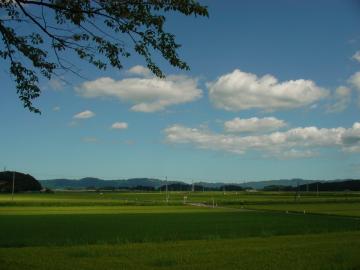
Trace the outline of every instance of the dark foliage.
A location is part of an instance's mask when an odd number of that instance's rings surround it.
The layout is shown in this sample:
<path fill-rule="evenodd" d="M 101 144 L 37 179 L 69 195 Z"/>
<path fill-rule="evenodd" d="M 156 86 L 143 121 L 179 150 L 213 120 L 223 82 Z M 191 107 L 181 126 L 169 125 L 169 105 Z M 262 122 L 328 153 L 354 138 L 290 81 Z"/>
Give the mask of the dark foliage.
<path fill-rule="evenodd" d="M 177 182 L 175 183 L 169 184 L 167 185 L 168 191 L 213 191 L 220 190 L 217 188 L 209 188 L 202 185 L 196 184 L 194 184 L 194 187 L 192 184 L 188 184 L 181 182 Z M 159 187 L 159 190 L 164 191 L 166 190 L 166 185 L 161 185 L 163 186 Z"/>
<path fill-rule="evenodd" d="M 225 191 L 242 191 L 246 189 L 238 185 L 231 184 L 229 185 L 223 185 L 220 189 L 220 190 Z"/>
<path fill-rule="evenodd" d="M 86 189 L 95 190 L 97 189 L 104 190 L 105 188 L 115 190 L 125 189 L 128 190 L 158 190 L 165 191 L 167 182 L 168 191 L 191 191 L 193 185 L 178 181 L 164 181 L 159 179 L 143 178 L 136 178 L 124 180 L 105 180 L 89 177 L 78 180 L 61 179 L 47 180 L 40 181 L 44 187 L 55 189 Z M 297 183 L 293 181 L 277 180 L 279 181 L 269 181 L 261 182 L 261 184 L 268 183 L 274 183 L 279 182 L 279 184 L 269 185 L 259 189 L 266 191 L 317 191 L 317 186 L 320 191 L 343 191 L 347 190 L 356 191 L 360 191 L 360 180 L 344 180 L 320 182 L 316 182 L 308 180 L 303 180 L 299 183 L 309 183 L 297 186 L 283 185 L 281 183 Z M 199 182 L 194 185 L 194 191 L 239 191 L 252 189 L 257 186 L 260 182 L 251 182 L 244 184 L 232 184 Z"/>
<path fill-rule="evenodd" d="M 303 185 L 299 186 L 299 191 L 310 191 L 314 192 L 319 191 L 360 191 L 360 180 L 344 180 L 346 181 L 332 182 L 318 182 L 306 185 Z"/>
<path fill-rule="evenodd" d="M 42 185 L 49 188 L 56 189 L 92 189 L 90 190 L 99 189 L 103 189 L 106 187 L 111 187 L 117 189 L 122 189 L 133 188 L 137 186 L 148 187 L 152 187 L 157 188 L 163 184 L 163 181 L 158 179 L 144 178 L 135 178 L 123 180 L 104 180 L 96 178 L 88 177 L 77 180 L 65 179 L 41 180 Z"/>
<path fill-rule="evenodd" d="M 34 191 L 40 191 L 42 188 L 41 184 L 33 177 L 30 175 L 17 172 L 15 172 L 15 181 L 14 190 L 15 192 Z M 13 177 L 13 172 L 7 171 L 3 171 L 5 172 L 0 172 L 0 192 L 5 192 L 7 193 L 12 191 Z"/>
<path fill-rule="evenodd" d="M 180 69 L 188 70 L 189 66 L 179 57 L 177 51 L 181 45 L 176 42 L 174 35 L 165 30 L 166 14 L 173 14 L 177 13 L 187 16 L 208 16 L 207 8 L 201 5 L 195 0 L 78 0 L 44 0 L 40 1 L 24 0 L 0 0 L 0 56 L 8 65 L 10 73 L 14 78 L 18 95 L 24 106 L 33 112 L 40 113 L 39 109 L 32 104 L 33 99 L 37 98 L 41 93 L 38 83 L 40 75 L 48 79 L 55 75 L 60 75 L 64 72 L 70 72 L 80 75 L 76 67 L 69 58 L 69 54 L 84 60 L 102 71 L 109 66 L 119 69 L 123 67 L 123 59 L 131 56 L 133 52 L 142 56 L 146 62 L 149 69 L 158 77 L 165 76 L 153 60 L 152 53 L 157 52 L 171 65 Z"/>
<path fill-rule="evenodd" d="M 182 183 L 178 182 L 180 183 L 176 183 L 168 184 L 167 187 L 168 191 L 190 191 L 191 189 L 191 185 L 184 183 Z M 159 190 L 164 191 L 166 190 L 166 184 L 165 184 L 160 187 L 159 186 Z"/>
<path fill-rule="evenodd" d="M 139 186 L 132 187 L 128 188 L 128 189 L 136 191 L 155 191 L 155 188 L 150 186 L 143 186 L 139 185 Z"/>
<path fill-rule="evenodd" d="M 262 189 L 265 191 L 293 191 L 297 189 L 291 186 L 275 185 L 268 185 L 270 186 L 266 186 Z"/>

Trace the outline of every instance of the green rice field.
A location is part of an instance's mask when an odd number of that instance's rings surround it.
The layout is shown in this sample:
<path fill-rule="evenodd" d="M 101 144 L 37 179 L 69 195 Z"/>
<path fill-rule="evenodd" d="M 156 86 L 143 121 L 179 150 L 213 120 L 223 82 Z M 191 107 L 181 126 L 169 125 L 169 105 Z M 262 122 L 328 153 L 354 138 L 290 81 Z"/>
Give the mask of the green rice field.
<path fill-rule="evenodd" d="M 173 269 L 360 269 L 360 198 L 360 194 L 336 193 L 306 194 L 294 199 L 294 193 L 258 193 L 254 194 L 230 192 L 171 192 L 167 201 L 164 193 L 133 193 L 60 192 L 52 194 L 15 194 L 14 200 L 8 195 L 0 194 L 0 258 L 0 269 Z"/>

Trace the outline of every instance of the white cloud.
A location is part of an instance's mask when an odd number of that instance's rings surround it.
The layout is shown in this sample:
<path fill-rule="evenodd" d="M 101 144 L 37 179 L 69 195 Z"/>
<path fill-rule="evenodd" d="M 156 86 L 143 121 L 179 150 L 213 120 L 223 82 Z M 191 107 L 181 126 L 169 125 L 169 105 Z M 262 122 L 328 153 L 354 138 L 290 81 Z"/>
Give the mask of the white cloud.
<path fill-rule="evenodd" d="M 149 69 L 145 67 L 140 65 L 137 65 L 133 67 L 128 70 L 127 69 L 127 73 L 134 75 L 137 75 L 147 77 L 151 75 L 152 74 L 150 70 Z"/>
<path fill-rule="evenodd" d="M 357 51 L 352 57 L 353 59 L 359 62 L 360 62 L 360 51 Z"/>
<path fill-rule="evenodd" d="M 357 72 L 351 76 L 348 81 L 349 81 L 350 85 L 351 84 L 359 90 L 360 90 L 360 72 Z"/>
<path fill-rule="evenodd" d="M 345 110 L 348 106 L 351 100 L 351 89 L 350 89 L 347 87 L 341 86 L 337 88 L 334 95 L 335 103 L 328 106 L 327 111 L 330 112 L 340 112 Z"/>
<path fill-rule="evenodd" d="M 356 122 L 358 123 L 354 123 L 353 127 L 351 129 L 347 129 L 344 133 L 342 137 L 342 140 L 344 145 L 343 147 L 345 151 L 352 152 L 360 152 L 360 123 Z"/>
<path fill-rule="evenodd" d="M 125 122 L 116 122 L 112 124 L 111 129 L 126 129 L 128 128 L 128 124 Z"/>
<path fill-rule="evenodd" d="M 51 109 L 56 112 L 61 110 L 60 106 L 55 106 Z"/>
<path fill-rule="evenodd" d="M 89 110 L 85 110 L 85 111 L 79 113 L 73 116 L 74 119 L 86 119 L 91 118 L 95 116 L 95 112 L 94 114 L 93 112 Z"/>
<path fill-rule="evenodd" d="M 317 86 L 314 81 L 301 79 L 279 82 L 273 75 L 266 75 L 262 77 L 236 69 L 232 73 L 226 74 L 220 77 L 214 82 L 208 84 L 210 99 L 216 107 L 231 111 L 237 111 L 249 109 L 260 109 L 266 111 L 271 111 L 283 109 L 289 109 L 302 107 L 310 105 L 320 100 L 328 95 L 328 90 Z"/>
<path fill-rule="evenodd" d="M 287 124 L 282 120 L 280 120 L 274 117 L 270 117 L 260 118 L 254 117 L 246 119 L 242 119 L 237 117 L 233 119 L 224 123 L 224 127 L 225 131 L 230 132 L 261 132 L 277 130 L 278 129 L 285 126 Z"/>
<path fill-rule="evenodd" d="M 360 123 L 355 123 L 352 127 L 347 129 L 342 127 L 334 128 L 300 127 L 281 132 L 275 132 L 262 135 L 240 136 L 225 134 L 216 134 L 206 130 L 175 125 L 169 127 L 164 130 L 167 142 L 177 144 L 191 144 L 198 148 L 222 151 L 239 154 L 243 154 L 252 150 L 259 151 L 263 156 L 281 158 L 303 158 L 318 155 L 317 150 L 324 148 L 336 148 L 346 152 L 360 152 Z"/>
<path fill-rule="evenodd" d="M 147 78 L 129 78 L 117 81 L 108 77 L 104 77 L 91 81 L 85 82 L 80 86 L 76 88 L 77 92 L 84 97 L 89 98 L 114 97 L 120 100 L 134 104 L 130 109 L 134 111 L 145 112 L 152 112 L 164 110 L 167 106 L 190 102 L 198 99 L 202 96 L 202 92 L 197 86 L 197 80 L 184 76 L 168 76 L 164 79 L 156 78 L 157 77 Z"/>
<path fill-rule="evenodd" d="M 357 89 L 358 93 L 358 103 L 360 106 L 360 72 L 357 72 L 351 76 L 348 81 L 349 83 Z"/>

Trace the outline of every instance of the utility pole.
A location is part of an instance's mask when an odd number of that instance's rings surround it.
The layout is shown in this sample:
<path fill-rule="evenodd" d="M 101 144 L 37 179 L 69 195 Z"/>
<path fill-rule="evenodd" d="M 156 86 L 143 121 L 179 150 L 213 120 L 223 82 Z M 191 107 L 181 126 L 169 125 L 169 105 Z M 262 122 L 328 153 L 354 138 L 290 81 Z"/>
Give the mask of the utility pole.
<path fill-rule="evenodd" d="M 167 176 L 165 178 L 166 192 L 166 202 L 168 205 L 169 198 L 168 193 L 168 189 Z"/>
<path fill-rule="evenodd" d="M 193 179 L 192 181 L 192 192 L 194 192 L 195 191 Z"/>
<path fill-rule="evenodd" d="M 318 182 L 317 185 L 317 196 L 319 196 L 319 191 Z"/>
<path fill-rule="evenodd" d="M 294 197 L 294 201 L 298 201 L 296 200 L 300 197 L 299 192 L 299 183 L 297 179 L 297 183 L 296 192 Z"/>
<path fill-rule="evenodd" d="M 15 181 L 15 171 L 13 171 L 12 186 L 12 202 L 14 199 L 14 195 Z"/>
<path fill-rule="evenodd" d="M 297 181 L 298 197 L 298 200 L 300 198 L 301 194 L 301 189 L 299 183 L 299 181 Z"/>

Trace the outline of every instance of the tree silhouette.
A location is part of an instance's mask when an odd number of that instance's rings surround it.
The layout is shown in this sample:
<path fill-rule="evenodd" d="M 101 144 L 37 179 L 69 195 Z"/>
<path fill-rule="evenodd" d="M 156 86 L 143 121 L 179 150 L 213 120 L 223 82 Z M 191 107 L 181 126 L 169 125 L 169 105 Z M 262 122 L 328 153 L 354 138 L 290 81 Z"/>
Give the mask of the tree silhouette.
<path fill-rule="evenodd" d="M 70 59 L 73 54 L 104 71 L 109 65 L 120 70 L 123 66 L 122 59 L 129 57 L 134 52 L 142 56 L 145 60 L 149 69 L 158 77 L 164 77 L 163 73 L 153 60 L 152 55 L 156 51 L 173 66 L 182 69 L 188 70 L 189 66 L 177 55 L 177 50 L 180 46 L 175 40 L 175 36 L 164 30 L 165 14 L 179 13 L 188 16 L 208 16 L 207 7 L 201 5 L 194 0 L 53 0 L 0 0 L 0 29 L 2 44 L 0 41 L 0 55 L 9 67 L 10 74 L 14 77 L 17 93 L 25 108 L 36 113 L 40 113 L 39 109 L 33 106 L 32 101 L 40 95 L 41 91 L 38 84 L 40 75 L 50 80 L 53 75 L 59 76 L 64 72 L 70 72 L 80 75 L 76 66 Z"/>

